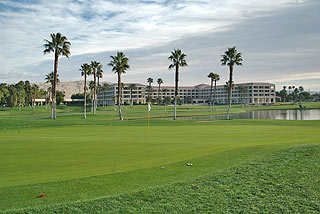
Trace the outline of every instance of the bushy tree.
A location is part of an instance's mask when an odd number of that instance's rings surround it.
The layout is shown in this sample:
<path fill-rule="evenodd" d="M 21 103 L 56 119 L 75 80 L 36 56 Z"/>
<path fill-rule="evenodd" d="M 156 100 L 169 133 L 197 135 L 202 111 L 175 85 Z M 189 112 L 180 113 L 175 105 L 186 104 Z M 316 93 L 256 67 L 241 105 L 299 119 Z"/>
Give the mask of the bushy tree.
<path fill-rule="evenodd" d="M 64 102 L 65 93 L 62 91 L 56 91 L 56 99 L 57 105 L 59 105 Z"/>

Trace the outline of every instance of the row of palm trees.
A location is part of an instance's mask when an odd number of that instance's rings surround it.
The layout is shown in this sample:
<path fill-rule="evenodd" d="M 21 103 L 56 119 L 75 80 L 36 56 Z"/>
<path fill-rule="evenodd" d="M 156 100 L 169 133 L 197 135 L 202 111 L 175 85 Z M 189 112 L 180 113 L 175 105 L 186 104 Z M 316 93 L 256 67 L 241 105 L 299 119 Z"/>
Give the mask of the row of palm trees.
<path fill-rule="evenodd" d="M 289 94 L 290 96 L 290 91 L 293 90 L 294 91 L 296 89 L 300 92 L 304 91 L 304 88 L 301 86 L 297 87 L 297 88 L 294 86 L 290 86 L 286 87 L 288 86 L 283 86 L 284 91 L 285 90 L 288 89 L 289 91 L 288 95 Z"/>
<path fill-rule="evenodd" d="M 209 72 L 208 79 L 209 77 L 211 81 L 209 82 L 211 83 L 210 86 L 210 111 L 213 111 L 214 109 L 215 100 L 216 96 L 216 85 L 217 81 L 221 80 L 220 79 L 220 76 L 218 74 L 211 72 L 210 74 Z M 213 81 L 215 82 L 214 89 L 214 99 L 212 99 L 212 95 Z"/>
<path fill-rule="evenodd" d="M 83 64 L 79 70 L 81 71 L 81 76 L 84 76 L 84 119 L 86 119 L 86 113 L 87 85 L 87 77 L 91 75 L 93 75 L 93 81 L 89 86 L 92 90 L 92 111 L 95 116 L 97 105 L 97 94 L 99 93 L 100 85 L 100 78 L 101 80 L 103 74 L 102 65 L 100 62 L 95 61 L 91 61 L 91 63 L 90 64 L 86 63 Z"/>
<path fill-rule="evenodd" d="M 51 41 L 45 40 L 44 48 L 45 46 L 44 54 L 54 52 L 54 67 L 53 94 L 52 98 L 53 102 L 53 119 L 56 119 L 56 90 L 58 66 L 58 60 L 59 56 L 66 56 L 68 59 L 70 55 L 70 48 L 71 44 L 66 37 L 61 35 L 61 33 L 53 34 L 52 32 L 51 37 Z M 223 66 L 228 66 L 229 68 L 228 95 L 228 106 L 226 119 L 230 119 L 230 112 L 232 101 L 233 69 L 235 65 L 242 65 L 242 58 L 241 53 L 237 52 L 236 47 L 231 47 L 222 55 L 221 64 Z M 122 93 L 121 75 L 126 73 L 126 71 L 130 68 L 128 56 L 127 58 L 123 52 L 117 52 L 116 56 L 110 56 L 111 60 L 108 64 L 116 75 L 117 73 L 118 85 L 118 95 L 117 99 L 118 111 L 120 120 L 123 120 L 121 109 L 121 97 Z M 175 86 L 174 109 L 174 114 L 173 119 L 175 120 L 177 116 L 176 111 L 178 96 L 178 90 L 179 74 L 180 68 L 188 66 L 186 59 L 186 54 L 179 49 L 174 49 L 168 59 L 170 62 L 168 69 L 175 69 Z M 90 65 L 86 63 L 81 66 L 80 70 L 85 79 L 84 93 L 86 97 L 86 81 L 87 76 L 93 74 L 94 76 L 94 91 L 93 96 L 94 102 L 93 104 L 94 108 L 93 112 L 95 113 L 97 104 L 96 99 L 97 91 L 96 78 L 99 86 L 99 80 L 102 76 L 102 65 L 98 62 L 92 61 Z M 211 87 L 210 110 L 214 110 L 214 103 L 212 100 L 212 94 L 213 80 L 215 83 L 215 90 L 216 88 L 216 83 L 220 78 L 218 74 L 211 73 L 207 76 L 211 79 Z M 86 98 L 85 96 L 84 111 L 84 118 L 86 118 Z M 148 78 L 149 88 L 154 80 L 152 78 Z M 163 81 L 160 77 L 158 81 L 160 92 L 160 87 Z M 131 86 L 131 94 L 134 86 Z M 216 94 L 215 92 L 214 97 L 215 99 Z"/>
<path fill-rule="evenodd" d="M 151 86 L 153 82 L 153 78 L 149 77 L 147 80 L 147 82 L 149 85 L 147 86 L 148 94 L 148 102 L 151 102 L 151 93 L 153 92 L 152 90 L 152 86 Z M 157 80 L 158 88 L 157 101 L 157 103 L 159 106 L 160 98 L 161 85 L 163 82 L 162 78 L 158 78 Z"/>

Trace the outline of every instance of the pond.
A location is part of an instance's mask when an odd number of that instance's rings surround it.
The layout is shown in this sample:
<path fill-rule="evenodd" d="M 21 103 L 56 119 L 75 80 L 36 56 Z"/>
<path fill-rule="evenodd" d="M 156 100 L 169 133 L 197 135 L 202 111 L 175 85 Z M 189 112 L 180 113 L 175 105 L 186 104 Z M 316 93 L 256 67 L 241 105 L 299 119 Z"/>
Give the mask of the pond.
<path fill-rule="evenodd" d="M 235 114 L 231 114 L 230 118 L 233 119 L 272 119 L 293 120 L 320 120 L 320 109 L 312 109 L 310 110 L 267 110 L 253 111 Z M 187 117 L 182 117 L 178 119 L 192 120 L 223 119 L 225 119 L 226 115 L 219 115 L 215 116 L 209 116 Z"/>

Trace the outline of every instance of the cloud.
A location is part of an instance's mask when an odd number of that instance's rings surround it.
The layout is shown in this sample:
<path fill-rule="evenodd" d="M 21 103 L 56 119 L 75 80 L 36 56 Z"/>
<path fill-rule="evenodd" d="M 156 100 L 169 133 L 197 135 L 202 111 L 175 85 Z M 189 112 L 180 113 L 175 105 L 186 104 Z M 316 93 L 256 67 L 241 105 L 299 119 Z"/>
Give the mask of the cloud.
<path fill-rule="evenodd" d="M 236 45 L 243 54 L 245 61 L 243 67 L 236 68 L 235 77 L 238 82 L 276 80 L 280 75 L 288 78 L 292 75 L 304 73 L 316 73 L 320 63 L 315 58 L 319 53 L 319 28 L 315 27 L 319 18 L 319 5 L 318 1 L 279 0 L 275 1 L 255 0 L 241 1 L 236 0 L 196 1 L 189 0 L 173 1 L 164 0 L 144 1 L 133 0 L 111 1 L 68 1 L 64 0 L 50 1 L 39 0 L 33 3 L 0 0 L 0 4 L 8 6 L 4 9 L 0 9 L 0 17 L 1 41 L 6 41 L 0 48 L 0 60 L 3 64 L 0 74 L 26 72 L 30 74 L 28 80 L 41 81 L 44 75 L 52 70 L 52 55 L 43 56 L 43 39 L 48 38 L 51 32 L 61 32 L 68 37 L 72 44 L 71 51 L 73 56 L 68 60 L 60 57 L 59 67 L 61 79 L 68 80 L 81 79 L 78 69 L 82 63 L 94 60 L 102 61 L 106 71 L 103 79 L 109 81 L 115 81 L 115 77 L 106 65 L 110 55 L 114 54 L 118 50 L 125 51 L 126 55 L 130 58 L 131 70 L 124 76 L 124 80 L 144 83 L 146 78 L 150 76 L 154 78 L 163 77 L 166 84 L 173 84 L 173 72 L 167 69 L 168 63 L 167 57 L 173 48 L 182 48 L 187 54 L 189 67 L 183 68 L 180 79 L 182 85 L 193 84 L 207 81 L 207 73 L 213 71 L 219 73 L 222 77 L 221 83 L 227 81 L 228 69 L 220 66 L 219 58 L 228 46 Z M 20 81 L 20 76 L 10 76 L 7 81 Z"/>
<path fill-rule="evenodd" d="M 278 82 L 287 82 L 301 80 L 315 80 L 313 79 L 319 80 L 320 78 L 320 72 L 315 72 L 317 73 L 304 73 L 292 74 L 288 76 L 284 75 L 279 75 L 279 78 L 275 79 L 266 80 L 268 81 L 277 83 Z"/>

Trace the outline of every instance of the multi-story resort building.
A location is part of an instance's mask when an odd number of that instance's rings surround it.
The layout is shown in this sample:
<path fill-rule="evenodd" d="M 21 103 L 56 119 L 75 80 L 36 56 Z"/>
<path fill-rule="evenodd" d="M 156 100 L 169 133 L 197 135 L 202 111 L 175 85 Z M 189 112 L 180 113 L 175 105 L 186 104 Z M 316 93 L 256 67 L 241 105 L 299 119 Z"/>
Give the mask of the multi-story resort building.
<path fill-rule="evenodd" d="M 263 104 L 274 103 L 276 102 L 275 85 L 268 83 L 253 82 L 249 83 L 235 84 L 232 94 L 232 103 L 242 103 Z M 158 86 L 153 86 L 151 92 L 146 85 L 136 83 L 136 87 L 132 91 L 132 98 L 133 104 L 143 104 L 147 103 L 147 98 L 150 97 L 155 101 L 158 97 L 163 101 L 165 97 L 169 97 L 173 101 L 175 88 L 174 86 L 160 86 L 160 92 Z M 178 97 L 183 104 L 204 104 L 210 102 L 210 85 L 203 84 L 192 86 L 179 86 Z M 100 90 L 98 97 L 98 105 L 115 105 L 117 102 L 117 84 L 110 84 L 107 90 L 104 91 Z M 228 94 L 225 85 L 218 85 L 216 88 L 216 103 L 221 104 L 227 104 Z M 129 85 L 129 83 L 124 83 L 122 91 L 122 98 L 121 100 L 122 104 L 130 104 L 131 100 Z M 214 94 L 214 86 L 211 93 Z"/>

